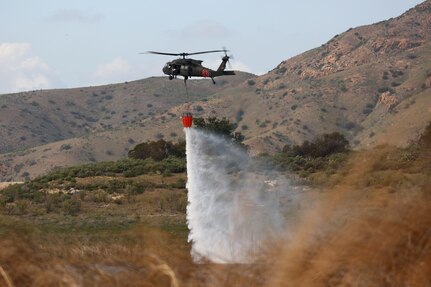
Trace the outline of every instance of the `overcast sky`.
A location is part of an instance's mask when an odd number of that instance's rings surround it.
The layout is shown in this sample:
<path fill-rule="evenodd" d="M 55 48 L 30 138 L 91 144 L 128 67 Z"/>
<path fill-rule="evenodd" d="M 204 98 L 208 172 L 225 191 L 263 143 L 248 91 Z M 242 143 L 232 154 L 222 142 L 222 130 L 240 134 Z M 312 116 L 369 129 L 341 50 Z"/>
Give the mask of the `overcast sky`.
<path fill-rule="evenodd" d="M 0 93 L 5 93 L 36 89 L 76 87 L 128 81 L 162 75 L 161 67 L 172 58 L 166 56 L 142 55 L 137 53 L 150 50 L 177 53 L 221 48 L 225 45 L 235 57 L 232 63 L 233 68 L 259 74 L 267 72 L 284 60 L 325 43 L 336 34 L 342 33 L 349 28 L 373 23 L 399 15 L 423 1 L 419 0 L 243 0 L 194 1 L 188 0 L 177 1 L 165 0 L 161 1 L 59 0 L 0 0 Z M 217 68 L 221 55 L 199 55 L 208 68 Z"/>

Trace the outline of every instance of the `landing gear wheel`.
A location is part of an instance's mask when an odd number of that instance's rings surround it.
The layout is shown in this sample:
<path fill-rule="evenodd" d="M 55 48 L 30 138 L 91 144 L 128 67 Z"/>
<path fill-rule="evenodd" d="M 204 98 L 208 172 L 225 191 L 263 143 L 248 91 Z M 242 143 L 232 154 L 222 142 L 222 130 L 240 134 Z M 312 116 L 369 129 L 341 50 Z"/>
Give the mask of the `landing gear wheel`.
<path fill-rule="evenodd" d="M 173 76 L 171 75 L 169 75 L 169 80 L 172 80 L 173 78 Z"/>

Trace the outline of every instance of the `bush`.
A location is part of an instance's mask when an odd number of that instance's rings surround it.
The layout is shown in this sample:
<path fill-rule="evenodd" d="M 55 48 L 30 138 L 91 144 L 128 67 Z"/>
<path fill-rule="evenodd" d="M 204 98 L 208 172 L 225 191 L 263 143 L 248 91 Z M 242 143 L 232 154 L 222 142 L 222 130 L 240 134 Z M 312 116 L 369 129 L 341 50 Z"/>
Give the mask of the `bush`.
<path fill-rule="evenodd" d="M 19 214 L 21 214 L 22 215 L 27 213 L 29 209 L 30 205 L 31 207 L 31 202 L 29 200 L 25 199 L 21 199 L 16 201 L 16 206 L 18 210 Z"/>
<path fill-rule="evenodd" d="M 110 198 L 109 194 L 104 190 L 94 190 L 96 191 L 89 192 L 87 195 L 88 200 L 92 202 L 99 203 L 105 203 L 109 202 Z"/>
<path fill-rule="evenodd" d="M 276 69 L 276 73 L 279 74 L 284 74 L 287 70 L 287 68 L 285 67 L 279 67 Z"/>
<path fill-rule="evenodd" d="M 357 125 L 353 122 L 350 121 L 346 123 L 345 122 L 344 127 L 345 129 L 350 130 L 354 129 L 356 126 Z"/>
<path fill-rule="evenodd" d="M 312 142 L 304 141 L 302 145 L 295 145 L 292 147 L 287 145 L 283 148 L 283 152 L 291 156 L 297 156 L 317 158 L 318 157 L 324 157 L 332 154 L 344 152 L 348 150 L 349 143 L 347 139 L 341 134 L 336 132 L 329 134 L 324 134 L 315 138 Z"/>
<path fill-rule="evenodd" d="M 59 206 L 61 201 L 60 196 L 61 195 L 57 193 L 55 194 L 47 194 L 46 198 L 45 199 L 45 207 L 46 213 L 49 213 L 55 211 Z"/>
<path fill-rule="evenodd" d="M 81 201 L 76 198 L 70 198 L 72 199 L 68 199 L 63 202 L 63 211 L 65 215 L 77 215 L 81 210 Z"/>
<path fill-rule="evenodd" d="M 168 173 L 180 173 L 186 171 L 186 164 L 185 157 L 180 158 L 175 156 L 171 156 L 161 161 L 154 161 L 151 157 L 144 160 L 136 159 L 123 159 L 116 161 L 94 163 L 73 167 L 63 168 L 54 170 L 43 176 L 37 178 L 29 182 L 22 185 L 16 185 L 10 186 L 2 191 L 2 194 L 6 196 L 8 202 L 12 202 L 16 198 L 32 198 L 39 197 L 43 193 L 38 192 L 34 192 L 39 190 L 48 186 L 49 182 L 59 180 L 66 180 L 72 182 L 78 177 L 83 178 L 97 176 L 112 176 L 116 174 L 121 174 L 127 177 L 133 177 L 153 172 Z M 33 192 L 22 192 L 23 187 Z"/>
<path fill-rule="evenodd" d="M 379 93 L 383 93 L 389 91 L 389 88 L 387 87 L 380 87 L 378 90 Z"/>
<path fill-rule="evenodd" d="M 203 112 L 204 110 L 204 108 L 202 106 L 198 105 L 194 107 L 194 110 L 197 112 Z"/>
<path fill-rule="evenodd" d="M 72 149 L 72 146 L 69 144 L 64 144 L 60 146 L 60 151 L 68 150 Z"/>

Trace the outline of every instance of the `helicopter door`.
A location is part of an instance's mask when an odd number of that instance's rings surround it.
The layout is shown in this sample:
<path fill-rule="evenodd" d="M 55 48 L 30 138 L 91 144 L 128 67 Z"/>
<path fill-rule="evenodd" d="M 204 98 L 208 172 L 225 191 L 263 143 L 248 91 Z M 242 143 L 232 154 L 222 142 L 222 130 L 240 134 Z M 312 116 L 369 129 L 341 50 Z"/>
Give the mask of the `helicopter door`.
<path fill-rule="evenodd" d="M 180 69 L 181 75 L 186 76 L 190 76 L 191 72 L 191 67 L 187 65 L 182 65 Z"/>

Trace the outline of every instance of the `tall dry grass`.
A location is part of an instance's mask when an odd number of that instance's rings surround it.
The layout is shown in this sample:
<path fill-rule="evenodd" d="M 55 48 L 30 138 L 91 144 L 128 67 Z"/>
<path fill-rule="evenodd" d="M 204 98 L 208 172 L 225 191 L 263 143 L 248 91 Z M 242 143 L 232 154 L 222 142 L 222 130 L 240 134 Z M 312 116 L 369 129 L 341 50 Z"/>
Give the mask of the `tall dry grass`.
<path fill-rule="evenodd" d="M 198 264 L 193 263 L 190 256 L 190 249 L 184 247 L 184 243 L 179 241 L 168 233 L 153 229 L 137 228 L 128 234 L 129 238 L 133 238 L 135 242 L 127 245 L 127 241 L 115 243 L 89 242 L 80 242 L 72 238 L 66 243 L 54 238 L 48 242 L 41 243 L 36 234 L 27 235 L 23 233 L 9 230 L 8 235 L 0 238 L 0 263 L 5 275 L 0 278 L 0 287 L 9 282 L 7 287 L 14 286 L 105 286 L 167 286 L 171 287 L 186 286 L 244 286 L 262 286 L 264 276 L 260 276 L 265 269 L 258 265 L 216 265 L 208 263 Z"/>
<path fill-rule="evenodd" d="M 365 153 L 358 154 L 351 159 L 347 174 L 340 183 L 320 195 L 318 201 L 299 216 L 300 220 L 292 232 L 288 242 L 284 242 L 279 245 L 279 251 L 268 286 L 419 286 L 431 286 L 431 207 L 429 181 L 415 186 L 403 184 L 401 179 L 395 187 L 386 179 L 395 163 L 387 164 L 385 175 L 381 174 L 382 164 L 394 150 L 385 146 Z M 401 165 L 397 162 L 395 172 L 405 176 L 408 170 L 417 170 L 418 166 L 425 163 L 421 159 Z M 374 185 L 369 185 L 368 177 L 375 178 Z"/>

